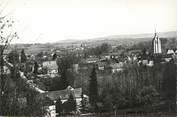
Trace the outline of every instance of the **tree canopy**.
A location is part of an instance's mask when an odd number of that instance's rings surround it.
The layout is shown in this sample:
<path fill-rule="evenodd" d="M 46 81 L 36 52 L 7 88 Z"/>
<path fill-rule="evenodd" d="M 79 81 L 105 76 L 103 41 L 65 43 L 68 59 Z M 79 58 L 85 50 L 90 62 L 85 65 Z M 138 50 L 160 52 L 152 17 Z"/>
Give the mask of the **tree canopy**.
<path fill-rule="evenodd" d="M 91 104 L 91 105 L 95 106 L 96 103 L 98 98 L 98 93 L 97 78 L 96 69 L 94 66 L 90 76 L 89 89 L 89 101 Z"/>

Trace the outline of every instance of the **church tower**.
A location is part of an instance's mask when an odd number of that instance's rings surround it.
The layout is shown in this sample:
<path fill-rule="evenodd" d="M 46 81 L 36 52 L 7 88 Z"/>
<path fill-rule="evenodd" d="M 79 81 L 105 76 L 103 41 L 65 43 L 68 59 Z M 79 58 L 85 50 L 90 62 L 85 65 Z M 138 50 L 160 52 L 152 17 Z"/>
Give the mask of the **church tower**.
<path fill-rule="evenodd" d="M 161 45 L 161 41 L 157 35 L 156 30 L 154 35 L 153 42 L 153 53 L 156 54 L 161 54 L 162 52 Z"/>

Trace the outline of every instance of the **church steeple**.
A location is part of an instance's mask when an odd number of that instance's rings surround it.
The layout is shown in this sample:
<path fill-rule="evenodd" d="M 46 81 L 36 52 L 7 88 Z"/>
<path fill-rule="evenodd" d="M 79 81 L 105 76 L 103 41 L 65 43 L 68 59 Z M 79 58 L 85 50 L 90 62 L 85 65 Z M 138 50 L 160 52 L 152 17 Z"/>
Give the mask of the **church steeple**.
<path fill-rule="evenodd" d="M 156 28 L 155 31 L 153 41 L 153 53 L 156 54 L 161 54 L 162 53 L 161 46 L 161 41 L 157 35 Z"/>
<path fill-rule="evenodd" d="M 157 34 L 156 29 L 155 27 L 155 31 L 154 36 L 158 35 Z"/>

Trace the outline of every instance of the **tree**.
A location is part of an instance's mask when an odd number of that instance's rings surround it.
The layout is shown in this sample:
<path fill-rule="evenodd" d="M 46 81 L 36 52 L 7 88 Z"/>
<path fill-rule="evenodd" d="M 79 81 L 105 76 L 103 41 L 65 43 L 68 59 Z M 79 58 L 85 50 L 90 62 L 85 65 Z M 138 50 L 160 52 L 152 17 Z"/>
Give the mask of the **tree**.
<path fill-rule="evenodd" d="M 56 111 L 60 116 L 62 111 L 63 110 L 62 106 L 62 102 L 60 98 L 60 96 L 56 102 Z"/>
<path fill-rule="evenodd" d="M 68 106 L 69 108 L 67 109 L 71 112 L 72 111 L 76 111 L 76 101 L 71 93 L 69 96 L 69 99 L 67 100 Z"/>
<path fill-rule="evenodd" d="M 146 48 L 143 48 L 142 51 L 142 59 L 146 59 L 147 57 L 146 50 L 147 52 Z"/>
<path fill-rule="evenodd" d="M 86 112 L 87 108 L 86 110 L 86 101 L 87 101 L 85 97 L 84 99 L 84 95 L 82 91 L 81 95 L 81 99 L 82 97 L 80 108 L 82 109 L 80 109 L 82 113 Z"/>
<path fill-rule="evenodd" d="M 68 72 L 70 68 L 71 69 L 73 64 L 78 62 L 79 59 L 73 54 L 71 52 L 70 54 L 66 54 L 66 55 L 62 57 L 57 59 L 58 71 L 58 72 L 61 76 L 61 80 L 62 84 L 63 84 L 62 89 L 65 89 L 69 84 L 70 86 L 69 81 L 69 80 L 67 76 L 68 76 Z"/>
<path fill-rule="evenodd" d="M 0 80 L 1 84 L 0 91 L 0 110 L 1 110 L 0 114 L 3 115 L 5 111 L 5 107 L 4 109 L 3 106 L 2 106 L 5 99 L 4 96 L 4 85 L 6 81 L 5 81 L 6 79 L 4 75 L 4 63 L 5 51 L 8 47 L 10 43 L 14 38 L 18 38 L 17 33 L 13 31 L 12 26 L 14 22 L 15 21 L 12 21 L 8 19 L 7 18 L 6 16 L 2 16 L 2 14 L 0 14 L 0 74 L 1 78 Z"/>
<path fill-rule="evenodd" d="M 8 62 L 12 63 L 14 65 L 18 63 L 19 63 L 19 55 L 17 51 L 15 50 L 11 51 L 8 55 Z"/>
<path fill-rule="evenodd" d="M 106 53 L 109 52 L 110 48 L 111 50 L 111 46 L 107 43 L 103 43 L 100 47 L 100 48 L 102 51 L 102 53 Z"/>
<path fill-rule="evenodd" d="M 171 111 L 175 111 L 176 99 L 176 73 L 177 69 L 176 65 L 175 65 L 173 60 L 172 60 L 168 63 L 166 63 L 165 68 L 163 75 L 162 89 L 164 94 L 163 93 L 166 103 L 167 101 L 169 108 L 168 106 L 170 112 Z"/>
<path fill-rule="evenodd" d="M 55 52 L 52 56 L 52 60 L 56 60 L 57 56 L 57 54 Z"/>
<path fill-rule="evenodd" d="M 42 58 L 44 57 L 44 53 L 42 51 L 40 52 L 36 55 L 35 60 L 39 61 L 37 62 L 42 62 L 49 59 L 46 57 L 47 58 Z"/>
<path fill-rule="evenodd" d="M 22 49 L 21 54 L 21 63 L 25 63 L 27 60 L 26 53 L 25 55 L 24 49 Z"/>
<path fill-rule="evenodd" d="M 73 96 L 74 95 L 70 94 L 68 100 L 67 101 L 63 103 L 63 107 L 64 111 L 68 113 L 69 112 L 76 111 L 76 101 Z"/>
<path fill-rule="evenodd" d="M 10 52 L 7 57 L 8 57 L 8 62 L 12 64 L 13 64 L 14 67 L 10 68 L 11 78 L 11 79 L 16 80 L 17 80 L 18 76 L 19 78 L 18 71 L 18 67 L 19 59 L 19 55 L 17 51 L 15 50 L 14 50 Z"/>
<path fill-rule="evenodd" d="M 73 64 L 78 62 L 79 61 L 78 57 L 75 56 L 74 53 L 65 53 L 67 54 L 62 57 L 58 58 L 56 62 L 57 62 L 58 68 L 58 70 L 59 74 L 60 74 L 68 69 L 72 67 Z"/>
<path fill-rule="evenodd" d="M 41 98 L 36 96 L 37 94 L 38 93 L 31 90 L 27 90 L 29 91 L 26 93 L 27 102 L 27 106 L 26 110 L 25 115 L 30 116 L 36 116 L 43 117 L 45 113 L 45 111 L 43 107 L 44 106 L 44 102 Z"/>
<path fill-rule="evenodd" d="M 62 83 L 61 89 L 66 89 L 69 84 L 67 77 L 67 70 L 64 70 L 61 74 L 61 85 Z"/>
<path fill-rule="evenodd" d="M 93 48 L 89 48 L 84 54 L 86 55 L 84 56 L 93 55 L 99 56 L 104 53 L 108 53 L 111 49 L 111 46 L 109 44 L 105 43 L 102 44 Z"/>
<path fill-rule="evenodd" d="M 144 105 L 151 104 L 153 103 L 154 99 L 158 94 L 157 90 L 151 85 L 149 86 L 145 86 L 141 89 L 140 90 L 137 96 L 140 103 Z"/>
<path fill-rule="evenodd" d="M 96 108 L 96 104 L 98 96 L 98 92 L 97 79 L 96 69 L 95 66 L 94 66 L 90 76 L 89 92 L 89 101 L 91 105 L 95 108 Z"/>
<path fill-rule="evenodd" d="M 105 97 L 103 97 L 103 101 L 104 111 L 110 111 L 114 108 L 113 107 L 112 103 L 114 98 L 112 98 L 112 95 L 108 93 L 108 94 L 105 95 Z"/>
<path fill-rule="evenodd" d="M 34 65 L 34 69 L 33 73 L 36 74 L 38 73 L 38 68 L 39 66 L 37 62 L 35 60 Z"/>

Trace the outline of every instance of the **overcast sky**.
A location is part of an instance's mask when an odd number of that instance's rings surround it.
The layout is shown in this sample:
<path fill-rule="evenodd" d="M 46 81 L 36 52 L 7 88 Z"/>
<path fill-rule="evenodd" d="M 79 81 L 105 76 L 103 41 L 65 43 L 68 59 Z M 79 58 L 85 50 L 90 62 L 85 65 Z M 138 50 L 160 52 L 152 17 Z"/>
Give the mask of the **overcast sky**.
<path fill-rule="evenodd" d="M 42 42 L 40 43 L 50 42 L 54 42 L 66 39 L 87 39 L 106 36 L 115 35 L 127 34 L 148 33 L 153 33 L 156 27 L 158 32 L 171 31 L 177 31 L 177 0 L 2 0 L 3 6 L 5 6 L 5 9 L 3 13 L 10 15 L 13 20 L 15 20 L 15 27 L 20 37 L 16 42 L 23 43 L 35 43 Z"/>

